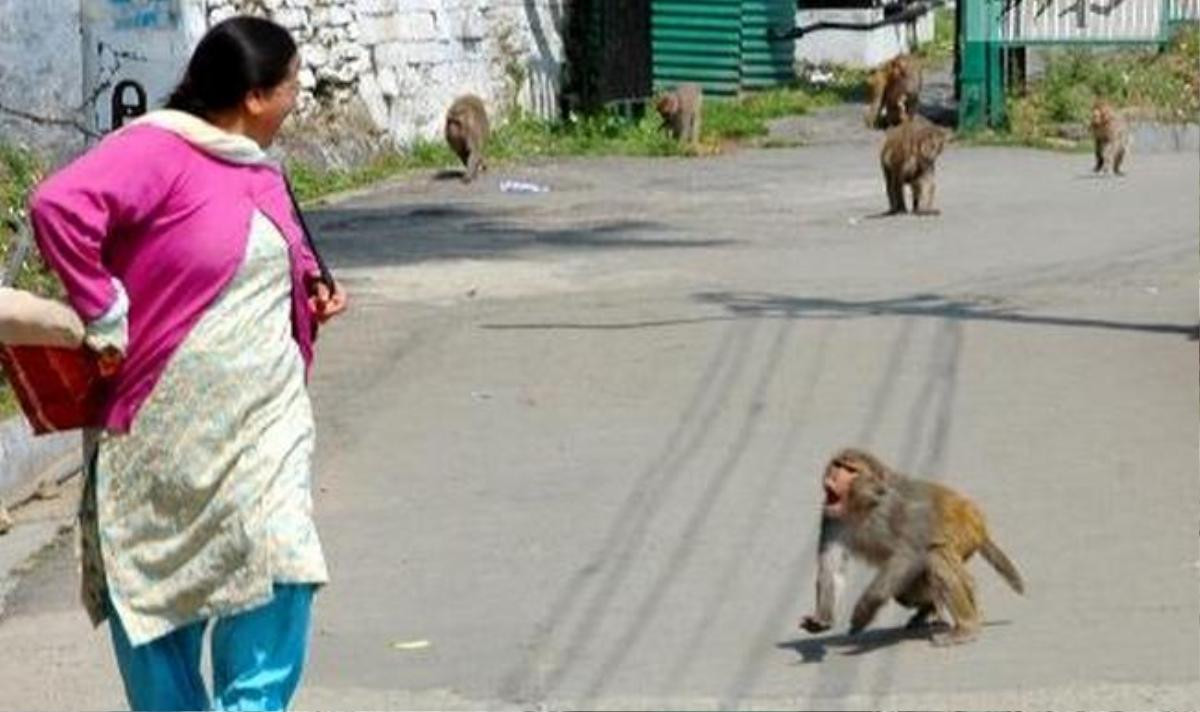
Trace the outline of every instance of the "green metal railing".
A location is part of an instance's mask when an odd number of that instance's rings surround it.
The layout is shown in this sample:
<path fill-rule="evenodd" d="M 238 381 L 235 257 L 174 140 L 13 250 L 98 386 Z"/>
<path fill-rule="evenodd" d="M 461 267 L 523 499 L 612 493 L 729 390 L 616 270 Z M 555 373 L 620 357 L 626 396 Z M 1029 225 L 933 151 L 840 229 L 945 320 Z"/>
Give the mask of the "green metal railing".
<path fill-rule="evenodd" d="M 960 0 L 958 41 L 961 60 L 959 75 L 959 127 L 969 129 L 1000 125 L 1004 118 L 1006 80 L 1004 54 L 1007 49 L 1034 46 L 1162 44 L 1168 41 L 1175 23 L 1200 20 L 1200 0 Z"/>

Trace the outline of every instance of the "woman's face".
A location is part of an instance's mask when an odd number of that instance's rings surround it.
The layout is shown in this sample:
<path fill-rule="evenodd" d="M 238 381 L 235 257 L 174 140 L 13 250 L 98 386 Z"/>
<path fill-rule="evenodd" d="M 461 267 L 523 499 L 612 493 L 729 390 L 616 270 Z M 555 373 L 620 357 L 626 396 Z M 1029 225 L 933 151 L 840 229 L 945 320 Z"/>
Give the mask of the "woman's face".
<path fill-rule="evenodd" d="M 299 89 L 298 73 L 299 69 L 299 58 L 297 54 L 289 63 L 288 72 L 283 81 L 270 89 L 250 91 L 245 101 L 247 134 L 263 148 L 267 148 L 273 141 L 283 122 L 295 107 Z"/>

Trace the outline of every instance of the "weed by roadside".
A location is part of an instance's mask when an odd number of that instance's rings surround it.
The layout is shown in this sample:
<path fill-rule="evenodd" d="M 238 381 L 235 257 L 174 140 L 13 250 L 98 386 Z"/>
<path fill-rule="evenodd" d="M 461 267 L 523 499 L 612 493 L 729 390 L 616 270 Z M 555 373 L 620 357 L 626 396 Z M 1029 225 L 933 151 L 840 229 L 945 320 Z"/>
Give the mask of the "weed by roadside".
<path fill-rule="evenodd" d="M 639 117 L 627 117 L 611 111 L 585 116 L 573 115 L 563 120 L 546 120 L 526 115 L 516 115 L 495 130 L 489 142 L 488 157 L 493 166 L 519 162 L 530 158 L 607 155 L 640 156 L 670 156 L 713 153 L 724 143 L 767 135 L 767 121 L 778 117 L 804 113 L 815 107 L 841 101 L 837 88 L 827 85 L 769 90 L 734 99 L 705 98 L 702 121 L 702 146 L 695 148 L 679 145 L 662 127 L 660 118 L 652 110 Z M 414 170 L 457 169 L 459 162 L 441 140 L 416 141 L 405 150 L 386 153 L 365 166 L 351 170 L 323 171 L 299 161 L 288 161 L 288 170 L 299 199 L 305 202 L 329 194 L 367 185 L 392 175 Z"/>
<path fill-rule="evenodd" d="M 516 116 L 494 131 L 489 141 L 487 153 L 490 165 L 498 165 L 530 158 L 575 155 L 631 155 L 656 156 L 681 154 L 684 150 L 658 127 L 658 117 L 646 116 L 639 120 L 631 120 L 610 112 L 586 117 L 573 117 L 565 121 L 548 121 L 529 116 Z M 417 170 L 457 169 L 461 164 L 444 142 L 437 140 L 417 140 L 405 149 L 385 153 L 366 165 L 349 170 L 321 170 L 301 161 L 287 161 L 287 168 L 298 198 L 302 201 L 310 201 L 325 195 L 368 185 L 390 176 Z"/>
<path fill-rule="evenodd" d="M 7 267 L 10 253 L 14 245 L 14 237 L 9 222 L 10 218 L 16 221 L 24 220 L 25 208 L 30 191 L 43 175 L 44 167 L 36 155 L 25 149 L 0 144 L 0 266 Z M 18 272 L 15 286 L 48 296 L 61 296 L 61 286 L 42 262 L 35 249 L 28 252 L 24 261 L 24 268 Z"/>
<path fill-rule="evenodd" d="M 1164 50 L 1144 49 L 1106 51 L 1084 48 L 1056 51 L 1048 55 L 1043 77 L 1031 86 L 1027 95 L 1009 98 L 1007 105 L 1008 127 L 992 137 L 982 136 L 980 140 L 1074 150 L 1087 145 L 1084 127 L 1088 121 L 1093 100 L 1100 97 L 1111 102 L 1131 118 L 1178 123 L 1200 121 L 1200 26 L 1182 26 Z"/>
<path fill-rule="evenodd" d="M 815 108 L 841 102 L 830 81 L 824 85 L 816 84 L 768 90 L 748 95 L 739 100 L 706 102 L 702 135 L 706 140 L 715 142 L 745 139 L 764 135 L 768 132 L 767 121 L 785 116 L 805 114 Z"/>
<path fill-rule="evenodd" d="M 40 160 L 31 151 L 0 143 L 0 230 L 0 269 L 6 268 L 14 245 L 14 235 L 9 224 L 9 218 L 22 221 L 29 192 L 41 177 L 44 169 Z M 56 297 L 62 294 L 61 285 L 45 266 L 35 250 L 30 250 L 24 261 L 24 267 L 18 274 L 14 285 L 43 295 Z M 0 374 L 0 420 L 17 411 L 17 407 L 13 393 L 4 379 Z"/>

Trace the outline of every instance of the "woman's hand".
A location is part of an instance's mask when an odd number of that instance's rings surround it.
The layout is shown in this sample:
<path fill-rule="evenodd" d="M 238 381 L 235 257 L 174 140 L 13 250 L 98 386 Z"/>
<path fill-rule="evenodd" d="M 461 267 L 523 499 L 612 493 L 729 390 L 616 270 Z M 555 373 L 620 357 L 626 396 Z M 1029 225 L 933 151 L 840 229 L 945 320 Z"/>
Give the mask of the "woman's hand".
<path fill-rule="evenodd" d="M 124 359 L 124 354 L 118 349 L 114 347 L 106 347 L 96 353 L 97 365 L 99 373 L 102 378 L 108 378 L 116 374 L 120 367 Z"/>
<path fill-rule="evenodd" d="M 311 284 L 309 301 L 310 309 L 319 324 L 325 323 L 345 310 L 347 306 L 347 298 L 345 292 L 336 286 L 331 293 L 329 286 L 320 281 L 316 281 Z"/>

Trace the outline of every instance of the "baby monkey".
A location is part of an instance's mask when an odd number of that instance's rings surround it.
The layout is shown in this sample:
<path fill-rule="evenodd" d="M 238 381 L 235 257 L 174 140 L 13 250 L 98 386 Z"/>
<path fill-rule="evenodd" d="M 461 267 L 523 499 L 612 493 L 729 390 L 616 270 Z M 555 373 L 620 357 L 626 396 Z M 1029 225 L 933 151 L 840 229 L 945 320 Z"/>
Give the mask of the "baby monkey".
<path fill-rule="evenodd" d="M 802 618 L 800 626 L 811 633 L 826 631 L 833 625 L 836 601 L 842 586 L 846 559 L 850 553 L 872 565 L 878 571 L 853 608 L 849 633 L 857 634 L 871 622 L 880 607 L 892 597 L 904 607 L 916 609 L 906 627 L 914 630 L 925 626 L 930 615 L 949 618 L 950 629 L 931 636 L 935 646 L 968 642 L 976 637 L 982 624 L 974 582 L 964 563 L 978 551 L 1018 593 L 1024 593 L 1024 584 L 1015 566 L 990 537 L 982 511 L 972 501 L 942 484 L 901 476 L 865 450 L 845 449 L 835 455 L 825 468 L 823 483 L 825 495 L 819 541 L 815 612 Z"/>
<path fill-rule="evenodd" d="M 1128 127 L 1123 117 L 1106 101 L 1097 98 L 1092 108 L 1090 126 L 1095 144 L 1095 162 L 1094 172 L 1101 173 L 1110 167 L 1115 175 L 1123 175 L 1121 167 L 1129 145 Z"/>
<path fill-rule="evenodd" d="M 661 95 L 656 102 L 655 107 L 675 139 L 694 146 L 700 139 L 703 93 L 700 85 L 693 83 L 685 83 Z"/>
<path fill-rule="evenodd" d="M 463 181 L 468 182 L 473 180 L 481 169 L 486 170 L 484 151 L 490 132 L 488 117 L 483 101 L 475 95 L 469 94 L 456 98 L 447 112 L 444 131 L 446 140 L 451 149 L 465 166 Z"/>

